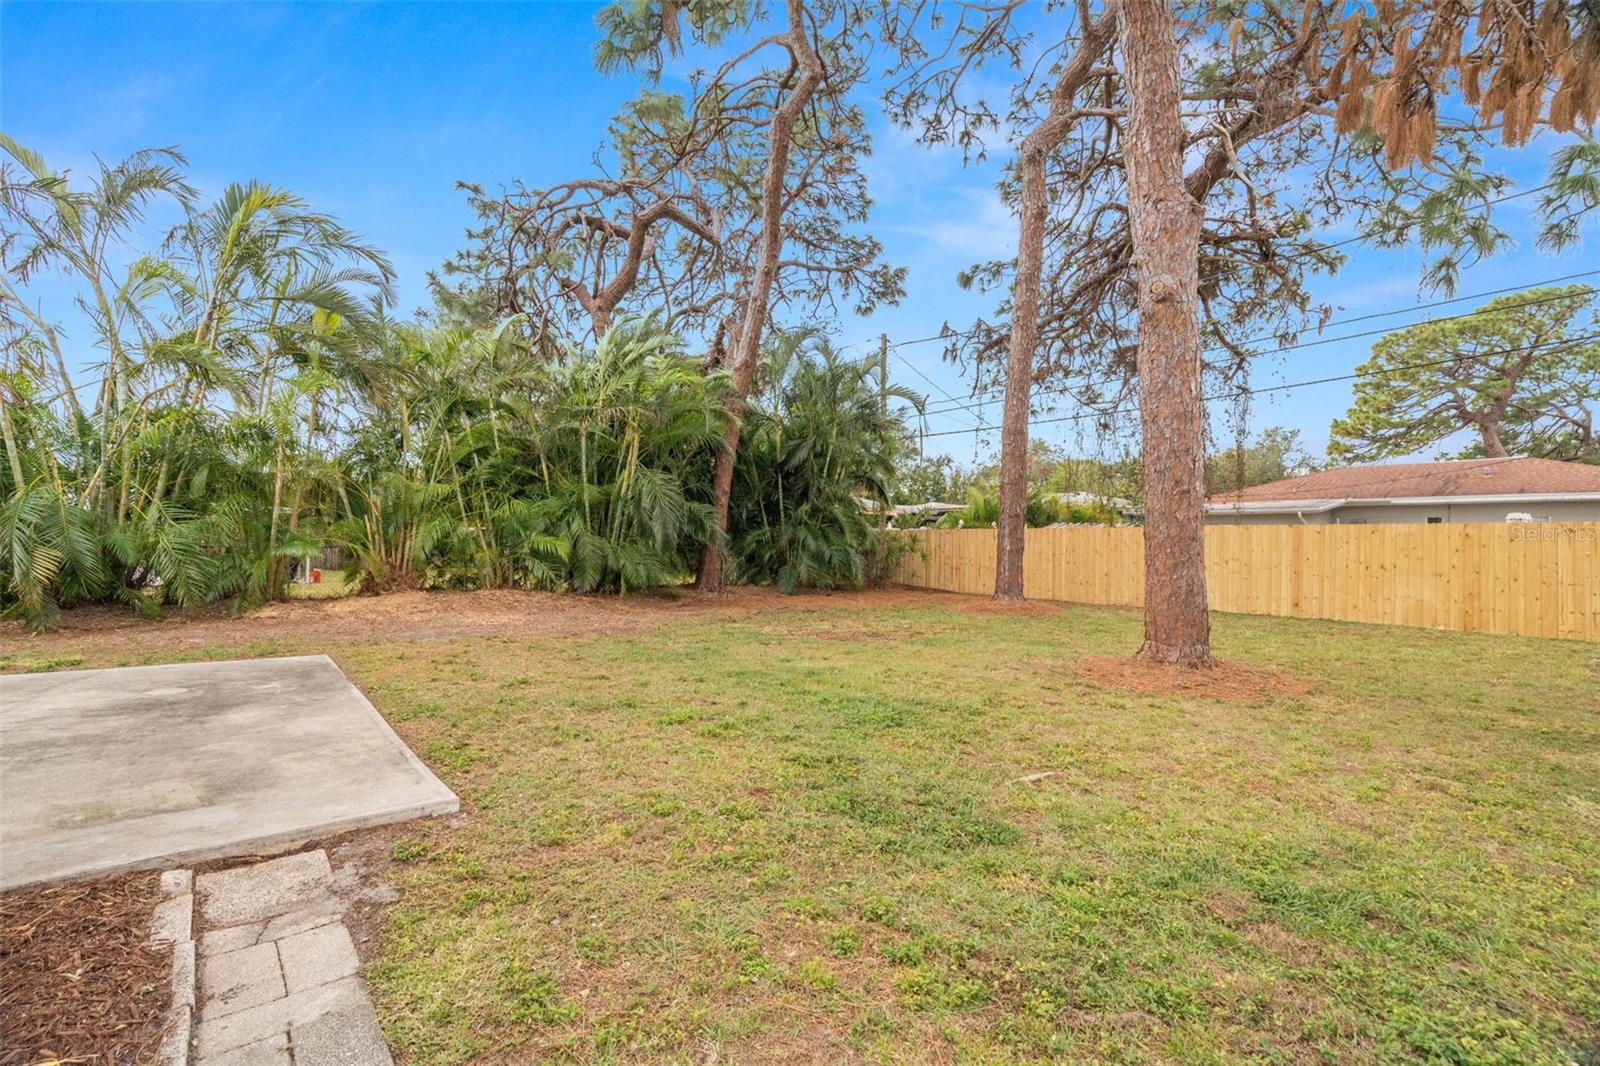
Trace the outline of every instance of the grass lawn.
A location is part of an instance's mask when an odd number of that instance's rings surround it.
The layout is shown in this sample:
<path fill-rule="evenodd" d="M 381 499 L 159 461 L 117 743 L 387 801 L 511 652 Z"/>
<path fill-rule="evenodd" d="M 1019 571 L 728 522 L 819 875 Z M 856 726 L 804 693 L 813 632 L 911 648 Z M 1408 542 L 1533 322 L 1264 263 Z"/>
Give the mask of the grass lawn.
<path fill-rule="evenodd" d="M 179 653 L 186 658 L 328 650 L 462 800 L 467 818 L 421 825 L 394 845 L 390 882 L 401 891 L 368 977 L 390 1040 L 405 1061 L 980 1062 L 1038 1061 L 1600 1063 L 1600 646 L 1243 616 L 1216 616 L 1218 654 L 1301 676 L 1312 691 L 1256 704 L 1127 694 L 1078 679 L 1076 659 L 1136 648 L 1140 618 L 1128 611 L 1038 606 L 1017 615 L 951 596 L 874 595 L 787 599 L 753 611 L 697 614 L 618 634 L 483 635 L 465 639 L 232 640 Z M 172 659 L 174 652 L 119 646 L 114 636 L 85 645 L 86 665 Z M 564 610 L 547 596 L 529 610 Z"/>

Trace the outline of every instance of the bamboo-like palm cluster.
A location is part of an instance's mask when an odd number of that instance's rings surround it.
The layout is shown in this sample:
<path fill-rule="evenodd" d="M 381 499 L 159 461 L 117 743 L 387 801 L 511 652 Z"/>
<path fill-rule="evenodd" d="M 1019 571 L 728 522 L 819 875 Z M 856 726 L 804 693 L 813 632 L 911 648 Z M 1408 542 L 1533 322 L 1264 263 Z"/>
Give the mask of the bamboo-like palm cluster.
<path fill-rule="evenodd" d="M 282 596 L 295 570 L 336 549 L 348 579 L 369 592 L 400 586 L 561 588 L 618 592 L 682 581 L 714 531 L 708 499 L 710 471 L 727 426 L 726 375 L 689 353 L 657 317 L 619 317 L 588 346 L 537 334 L 519 314 L 488 325 L 396 322 L 387 312 L 392 271 L 383 255 L 291 193 L 260 184 L 230 185 L 214 203 L 200 204 L 175 152 L 145 152 L 101 169 L 81 188 L 9 139 L 0 184 L 5 224 L 0 299 L 5 358 L 0 373 L 0 610 L 48 628 L 66 605 L 109 601 L 152 613 L 164 604 L 255 603 Z M 809 439 L 804 457 L 777 450 L 741 486 L 732 544 L 747 578 L 797 584 L 860 583 L 877 529 L 856 498 L 881 498 L 899 431 L 863 365 L 789 344 L 764 400 L 746 412 L 763 441 Z M 77 284 L 77 310 L 31 304 L 26 282 L 50 268 Z M 131 242 L 155 210 L 181 216 L 157 251 L 141 252 Z"/>

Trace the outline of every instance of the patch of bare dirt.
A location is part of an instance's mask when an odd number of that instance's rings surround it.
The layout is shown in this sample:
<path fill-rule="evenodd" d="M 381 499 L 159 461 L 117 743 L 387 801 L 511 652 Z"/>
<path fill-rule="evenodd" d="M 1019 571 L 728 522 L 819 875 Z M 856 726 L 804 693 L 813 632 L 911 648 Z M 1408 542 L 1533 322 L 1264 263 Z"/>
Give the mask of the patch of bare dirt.
<path fill-rule="evenodd" d="M 992 598 L 967 596 L 962 598 L 959 609 L 968 614 L 1028 617 L 1048 617 L 1058 615 L 1068 609 L 1068 605 L 1058 602 L 1033 600 L 1011 601 L 1000 601 Z"/>
<path fill-rule="evenodd" d="M 1313 687 L 1308 680 L 1278 670 L 1230 662 L 1218 662 L 1207 668 L 1195 668 L 1152 662 L 1132 657 L 1084 657 L 1076 665 L 1076 673 L 1082 679 L 1101 687 L 1120 689 L 1146 695 L 1169 696 L 1199 696 L 1234 702 L 1259 703 L 1280 697 L 1296 697 L 1308 693 Z"/>
<path fill-rule="evenodd" d="M 91 607 L 64 611 L 56 632 L 31 636 L 16 623 L 14 635 L 42 645 L 84 637 L 114 634 L 133 647 L 144 641 L 160 645 L 228 642 L 231 638 L 265 639 L 280 635 L 347 640 L 441 639 L 482 634 L 597 633 L 624 632 L 658 624 L 670 618 L 729 609 L 733 597 L 711 597 L 691 593 L 604 597 L 508 590 L 463 592 L 410 590 L 377 596 L 278 602 L 238 615 L 218 606 L 189 610 L 168 607 L 160 620 L 150 621 L 113 607 Z"/>
<path fill-rule="evenodd" d="M 83 882 L 46 886 L 0 895 L 0 1064 L 11 1066 L 55 1060 L 104 1066 L 153 1062 L 164 1030 L 165 1014 L 170 1002 L 171 949 L 151 947 L 147 941 L 149 922 L 158 897 L 158 874 L 143 873 Z"/>
<path fill-rule="evenodd" d="M 26 668 L 29 662 L 73 652 L 84 653 L 82 661 L 69 664 L 86 668 L 103 665 L 108 656 L 281 641 L 286 649 L 400 641 L 442 641 L 479 636 L 620 636 L 676 623 L 715 618 L 740 618 L 781 611 L 808 611 L 859 604 L 924 607 L 943 602 L 966 607 L 973 597 L 895 589 L 854 592 L 809 592 L 786 596 L 773 588 L 743 587 L 711 595 L 684 588 L 621 596 L 571 594 L 514 590 L 450 591 L 398 591 L 379 596 L 278 602 L 243 614 L 233 614 L 222 605 L 189 610 L 169 608 L 154 622 L 115 607 L 83 607 L 64 611 L 57 631 L 31 635 L 20 621 L 0 622 L 0 637 L 7 649 L 0 670 Z"/>
<path fill-rule="evenodd" d="M 399 892 L 388 883 L 387 874 L 392 863 L 395 844 L 427 824 L 413 821 L 351 832 L 324 842 L 333 872 L 333 891 L 345 902 L 344 922 L 352 937 L 363 965 L 375 960 L 379 948 L 388 905 L 399 898 Z M 447 827 L 463 824 L 466 815 L 454 814 L 436 820 Z"/>

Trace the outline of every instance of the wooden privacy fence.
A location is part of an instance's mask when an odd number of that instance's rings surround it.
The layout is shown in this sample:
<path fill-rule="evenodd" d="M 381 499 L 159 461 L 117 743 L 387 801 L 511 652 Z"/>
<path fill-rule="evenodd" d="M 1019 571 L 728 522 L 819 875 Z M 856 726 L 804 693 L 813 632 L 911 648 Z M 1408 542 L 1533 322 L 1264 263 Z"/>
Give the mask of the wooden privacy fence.
<path fill-rule="evenodd" d="M 1213 610 L 1600 641 L 1600 523 L 1438 524 L 1212 526 L 1206 528 L 1206 568 L 1210 604 Z M 1131 606 L 1143 604 L 1143 530 L 1138 528 L 1066 527 L 1027 530 L 1023 589 L 1029 598 Z M 995 569 L 995 530 L 919 530 L 910 534 L 922 547 L 899 562 L 894 579 L 908 586 L 977 594 L 992 594 Z"/>

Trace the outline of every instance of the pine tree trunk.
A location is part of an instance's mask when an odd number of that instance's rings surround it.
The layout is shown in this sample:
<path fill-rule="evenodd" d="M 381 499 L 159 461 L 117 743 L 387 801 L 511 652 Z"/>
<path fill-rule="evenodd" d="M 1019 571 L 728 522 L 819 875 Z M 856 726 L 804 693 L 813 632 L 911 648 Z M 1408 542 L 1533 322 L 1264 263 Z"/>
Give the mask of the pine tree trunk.
<path fill-rule="evenodd" d="M 1481 442 L 1486 457 L 1495 458 L 1507 457 L 1507 452 L 1503 442 L 1498 421 L 1484 420 L 1479 426 Z"/>
<path fill-rule="evenodd" d="M 726 586 L 724 556 L 734 466 L 741 432 L 741 422 L 759 359 L 760 344 L 766 328 L 769 300 L 783 245 L 783 211 L 788 158 L 795 126 L 821 83 L 824 69 L 807 35 L 803 6 L 800 0 L 788 0 L 788 45 L 801 73 L 772 119 L 762 191 L 762 227 L 758 257 L 731 359 L 730 392 L 726 407 L 730 420 L 714 462 L 711 505 L 714 530 L 702 549 L 695 585 L 703 591 L 722 591 Z"/>
<path fill-rule="evenodd" d="M 724 547 L 730 503 L 734 462 L 741 434 L 741 423 L 754 370 L 755 358 L 750 359 L 748 367 L 742 366 L 736 355 L 726 408 L 730 421 L 724 433 L 721 447 L 715 459 L 712 474 L 712 511 L 714 526 L 713 535 L 703 546 L 695 583 L 695 588 L 707 591 L 722 591 L 726 585 L 724 565 L 725 558 Z"/>
<path fill-rule="evenodd" d="M 1128 0 L 1122 6 L 1120 35 L 1130 107 L 1124 143 L 1133 249 L 1139 287 L 1138 360 L 1145 480 L 1145 633 L 1140 658 L 1198 666 L 1211 663 L 1204 557 L 1203 431 L 1205 410 L 1202 398 L 1197 286 L 1201 207 L 1186 193 L 1182 166 L 1185 136 L 1180 114 L 1179 60 L 1171 5 L 1164 0 Z"/>
<path fill-rule="evenodd" d="M 1035 358 L 1039 340 L 1038 304 L 1040 296 L 1044 235 L 1047 219 L 1046 155 L 1068 132 L 1073 99 L 1114 37 L 1117 18 L 1114 3 L 1094 22 L 1086 26 L 1073 58 L 1063 66 L 1053 90 L 1048 114 L 1020 145 L 1021 185 L 1018 250 L 1013 292 L 1001 439 L 1000 510 L 997 531 L 996 600 L 1023 600 L 1027 494 L 1028 418 Z"/>
<path fill-rule="evenodd" d="M 1023 566 L 1026 529 L 1028 420 L 1035 352 L 1039 336 L 1038 306 L 1046 215 L 1045 148 L 1036 142 L 1037 132 L 1024 140 L 1021 156 L 1021 194 L 1018 253 L 1014 283 L 1001 434 L 1001 464 L 995 590 L 996 600 L 1019 601 L 1023 599 Z"/>

